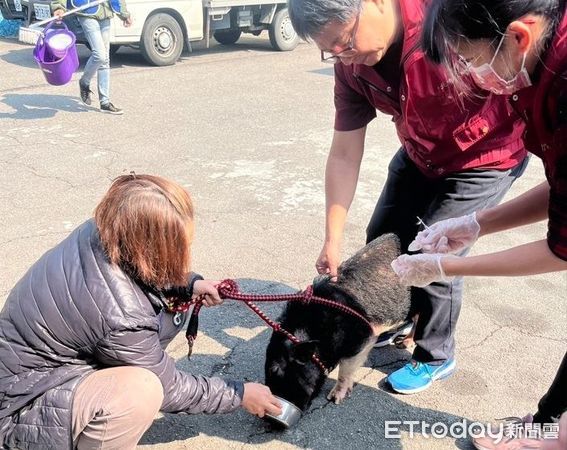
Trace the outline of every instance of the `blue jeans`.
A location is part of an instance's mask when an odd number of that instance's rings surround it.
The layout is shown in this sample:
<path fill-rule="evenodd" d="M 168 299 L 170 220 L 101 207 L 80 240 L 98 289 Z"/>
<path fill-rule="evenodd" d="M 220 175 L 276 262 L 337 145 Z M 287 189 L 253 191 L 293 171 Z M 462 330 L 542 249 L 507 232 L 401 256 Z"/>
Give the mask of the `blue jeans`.
<path fill-rule="evenodd" d="M 428 225 L 447 218 L 457 217 L 498 204 L 516 179 L 523 174 L 528 162 L 528 157 L 515 168 L 508 170 L 495 170 L 473 169 L 452 174 L 440 179 L 431 179 L 422 174 L 406 153 L 404 149 L 400 149 L 389 164 L 387 179 L 367 229 L 367 243 L 384 233 L 393 232 L 400 237 L 402 253 L 406 253 L 408 246 L 420 229 L 417 223 L 417 215 Z M 461 310 L 463 283 L 462 276 L 449 283 L 434 283 L 424 288 L 412 288 L 411 296 L 412 304 L 412 315 L 419 314 L 414 337 L 416 345 L 413 358 L 420 362 L 438 365 L 454 357 L 455 344 L 454 337 L 456 323 Z M 466 254 L 468 249 L 460 254 Z"/>
<path fill-rule="evenodd" d="M 96 72 L 97 74 L 97 80 L 99 100 L 101 105 L 109 104 L 110 100 L 109 98 L 110 92 L 110 71 L 109 50 L 110 46 L 109 42 L 110 38 L 110 19 L 97 20 L 91 17 L 87 17 L 79 16 L 78 19 L 84 31 L 85 37 L 90 45 L 92 53 L 87 62 L 82 76 L 80 80 L 81 85 L 88 87 Z"/>

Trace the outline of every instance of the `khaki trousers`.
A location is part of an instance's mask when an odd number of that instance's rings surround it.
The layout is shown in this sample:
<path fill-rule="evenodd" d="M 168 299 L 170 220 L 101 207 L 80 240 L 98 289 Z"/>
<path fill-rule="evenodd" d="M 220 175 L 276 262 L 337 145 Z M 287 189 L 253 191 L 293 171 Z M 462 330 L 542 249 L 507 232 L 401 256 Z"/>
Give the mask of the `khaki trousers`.
<path fill-rule="evenodd" d="M 137 367 L 124 366 L 99 370 L 86 377 L 78 386 L 74 396 L 72 412 L 72 431 L 74 447 L 79 450 L 125 450 L 134 449 L 144 433 L 151 425 L 163 402 L 163 389 L 159 378 L 149 370 Z"/>

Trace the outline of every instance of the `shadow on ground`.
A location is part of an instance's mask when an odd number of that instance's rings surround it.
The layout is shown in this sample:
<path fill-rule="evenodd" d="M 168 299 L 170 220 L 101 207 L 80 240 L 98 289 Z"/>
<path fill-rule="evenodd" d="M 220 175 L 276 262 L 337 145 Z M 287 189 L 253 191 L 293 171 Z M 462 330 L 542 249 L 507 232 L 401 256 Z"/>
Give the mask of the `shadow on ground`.
<path fill-rule="evenodd" d="M 177 441 L 186 441 L 201 435 L 220 438 L 224 440 L 252 445 L 286 443 L 302 448 L 368 448 L 395 450 L 404 448 L 399 438 L 385 439 L 385 421 L 423 421 L 429 424 L 440 422 L 448 426 L 465 418 L 431 409 L 415 407 L 404 402 L 384 389 L 357 385 L 351 398 L 341 405 L 335 405 L 326 401 L 325 396 L 334 384 L 334 380 L 327 380 L 320 397 L 316 399 L 297 426 L 287 431 L 274 430 L 269 424 L 240 410 L 232 414 L 213 416 L 196 415 L 192 416 L 167 414 L 156 421 L 143 437 L 140 445 L 168 444 Z M 197 374 L 249 381 L 263 381 L 264 354 L 271 332 L 267 328 L 249 339 L 236 338 L 232 329 L 237 327 L 253 329 L 263 324 L 258 317 L 238 302 L 227 301 L 223 307 L 205 310 L 201 317 L 200 332 L 230 350 L 225 355 L 197 354 L 189 361 L 185 358 L 178 359 L 179 369 Z M 398 368 L 410 357 L 408 352 L 392 348 L 373 352 L 366 366 L 388 373 Z M 296 291 L 289 286 L 277 283 L 257 280 L 238 280 L 242 291 L 263 294 L 289 293 Z M 274 319 L 278 317 L 283 304 L 270 304 L 262 303 L 260 308 Z M 456 447 L 462 449 L 472 448 L 465 439 L 455 441 Z M 409 426 L 401 426 L 400 431 L 409 432 Z M 182 445 L 191 445 L 190 440 Z"/>
<path fill-rule="evenodd" d="M 180 59 L 183 60 L 203 55 L 222 54 L 228 54 L 245 51 L 264 52 L 274 52 L 268 40 L 256 37 L 248 36 L 240 39 L 237 43 L 230 45 L 221 45 L 212 40 L 210 48 L 205 48 L 203 43 L 196 43 L 192 45 L 192 53 L 185 50 L 182 54 Z M 121 46 L 116 53 L 111 55 L 111 68 L 129 67 L 152 68 L 159 71 L 160 67 L 154 67 L 146 62 L 138 48 L 127 46 Z M 33 45 L 22 44 L 20 49 L 10 51 L 0 55 L 0 60 L 10 64 L 28 68 L 36 68 L 37 64 L 33 56 Z M 82 71 L 91 53 L 86 46 L 78 43 L 77 47 L 80 63 L 79 71 Z M 14 42 L 11 38 L 9 42 Z"/>
<path fill-rule="evenodd" d="M 0 101 L 15 110 L 11 112 L 0 112 L 0 119 L 6 118 L 24 120 L 32 120 L 45 119 L 53 117 L 60 111 L 73 112 L 88 112 L 91 108 L 83 105 L 78 98 L 64 95 L 28 94 L 9 93 L 3 95 Z"/>
<path fill-rule="evenodd" d="M 118 50 L 116 54 L 111 56 L 111 68 L 126 67 L 151 67 L 143 58 L 139 51 L 126 47 Z M 0 55 L 0 60 L 13 65 L 28 68 L 37 68 L 38 66 L 33 55 L 33 45 L 22 45 L 22 49 L 12 50 L 8 52 Z M 78 71 L 82 71 L 91 53 L 86 46 L 79 44 L 77 47 L 80 65 Z"/>

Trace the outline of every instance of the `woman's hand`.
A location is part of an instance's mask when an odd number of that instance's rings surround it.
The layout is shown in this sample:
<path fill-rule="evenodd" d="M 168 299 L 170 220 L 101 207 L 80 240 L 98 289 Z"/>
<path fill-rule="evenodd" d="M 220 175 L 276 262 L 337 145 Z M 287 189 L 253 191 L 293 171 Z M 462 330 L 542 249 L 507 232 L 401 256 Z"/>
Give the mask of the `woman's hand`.
<path fill-rule="evenodd" d="M 123 20 L 123 26 L 127 28 L 129 28 L 132 24 L 133 22 L 131 18 L 129 16 L 128 18 Z"/>
<path fill-rule="evenodd" d="M 270 389 L 265 385 L 258 383 L 244 383 L 244 392 L 242 402 L 242 407 L 248 412 L 261 418 L 267 413 L 276 416 L 280 415 L 282 412 L 281 405 L 277 398 L 273 396 Z"/>
<path fill-rule="evenodd" d="M 480 230 L 480 226 L 476 218 L 476 212 L 465 216 L 443 220 L 432 225 L 417 234 L 417 235 L 408 248 L 409 251 L 416 251 L 420 250 L 425 253 L 457 253 L 462 250 L 473 245 L 479 237 Z"/>
<path fill-rule="evenodd" d="M 53 12 L 53 17 L 58 18 L 56 19 L 62 20 L 62 15 L 66 12 L 62 9 L 58 9 Z"/>
<path fill-rule="evenodd" d="M 202 299 L 204 305 L 209 307 L 219 305 L 223 303 L 223 299 L 221 299 L 217 289 L 217 287 L 220 281 L 206 280 L 198 280 L 194 282 L 193 289 L 193 299 L 198 297 Z"/>
<path fill-rule="evenodd" d="M 401 284 L 408 286 L 424 287 L 434 282 L 443 281 L 451 281 L 454 277 L 447 277 L 442 264 L 442 259 L 448 257 L 441 254 L 427 254 L 407 255 L 405 254 L 392 261 L 391 266 L 400 279 Z"/>

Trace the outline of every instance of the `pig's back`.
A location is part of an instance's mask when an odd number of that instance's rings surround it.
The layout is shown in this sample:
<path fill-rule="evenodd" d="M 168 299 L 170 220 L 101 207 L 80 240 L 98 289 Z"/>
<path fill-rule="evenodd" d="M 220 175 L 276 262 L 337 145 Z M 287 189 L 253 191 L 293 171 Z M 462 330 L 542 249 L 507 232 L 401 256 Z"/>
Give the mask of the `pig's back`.
<path fill-rule="evenodd" d="M 337 287 L 351 295 L 364 309 L 371 321 L 380 324 L 395 324 L 406 319 L 410 309 L 410 290 L 399 283 L 397 276 L 389 264 L 400 255 L 400 243 L 398 237 L 393 234 L 385 234 L 372 241 L 347 260 L 342 263 L 338 270 Z"/>

